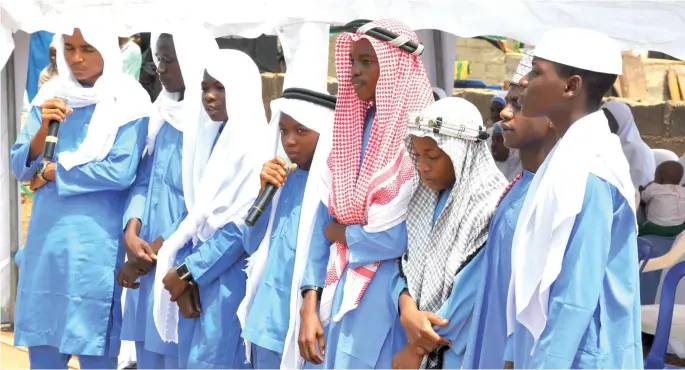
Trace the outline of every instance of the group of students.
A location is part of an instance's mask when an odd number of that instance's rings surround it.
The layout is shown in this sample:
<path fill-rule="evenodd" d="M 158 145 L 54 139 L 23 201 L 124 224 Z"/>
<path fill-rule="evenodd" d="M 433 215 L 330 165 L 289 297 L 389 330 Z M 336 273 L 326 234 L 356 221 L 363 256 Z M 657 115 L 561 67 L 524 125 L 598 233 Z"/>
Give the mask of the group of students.
<path fill-rule="evenodd" d="M 504 144 L 519 154 L 522 170 L 509 185 L 491 157 L 482 117 L 473 103 L 449 96 L 436 101 L 419 55 L 423 49 L 413 31 L 395 20 L 372 21 L 337 36 L 335 52 L 338 95 L 326 93 L 328 25 L 306 23 L 279 30 L 288 68 L 282 97 L 271 102 L 272 120 L 267 126 L 261 95 L 261 80 L 255 63 L 240 51 L 220 50 L 205 29 L 188 27 L 152 38 L 163 92 L 151 107 L 138 82 L 122 73 L 116 39 L 85 27 L 58 38 L 57 59 L 60 75 L 42 88 L 27 122 L 11 151 L 11 167 L 18 180 L 31 181 L 36 193 L 20 273 L 15 326 L 15 345 L 28 346 L 32 368 L 65 368 L 70 357 L 77 354 L 82 368 L 115 368 L 121 339 L 135 341 L 139 368 L 578 368 L 642 368 L 634 189 L 625 156 L 600 107 L 601 98 L 621 72 L 621 53 L 613 41 L 600 33 L 581 29 L 556 29 L 545 34 L 532 54 L 523 60 L 507 94 L 500 125 Z M 280 189 L 254 225 L 246 225 L 245 217 L 259 194 L 271 184 Z M 54 162 L 42 158 L 50 120 L 62 121 Z M 121 288 L 127 288 L 125 310 L 121 315 Z"/>

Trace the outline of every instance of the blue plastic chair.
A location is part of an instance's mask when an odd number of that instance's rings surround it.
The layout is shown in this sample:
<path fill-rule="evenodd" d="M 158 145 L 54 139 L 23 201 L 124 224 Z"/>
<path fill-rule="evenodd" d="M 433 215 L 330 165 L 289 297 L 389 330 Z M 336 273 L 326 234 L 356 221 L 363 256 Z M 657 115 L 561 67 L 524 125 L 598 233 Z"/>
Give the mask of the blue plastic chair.
<path fill-rule="evenodd" d="M 646 266 L 648 261 L 649 261 L 652 249 L 652 243 L 648 240 L 643 238 L 637 237 L 638 244 L 637 242 L 638 248 L 638 257 L 639 261 L 644 261 L 641 266 L 639 270 L 640 274 L 641 274 Z"/>
<path fill-rule="evenodd" d="M 665 276 L 661 292 L 657 324 L 653 343 L 650 351 L 644 361 L 644 369 L 676 369 L 664 363 L 667 351 L 672 322 L 676 291 L 678 284 L 685 276 L 685 261 L 674 264 Z"/>

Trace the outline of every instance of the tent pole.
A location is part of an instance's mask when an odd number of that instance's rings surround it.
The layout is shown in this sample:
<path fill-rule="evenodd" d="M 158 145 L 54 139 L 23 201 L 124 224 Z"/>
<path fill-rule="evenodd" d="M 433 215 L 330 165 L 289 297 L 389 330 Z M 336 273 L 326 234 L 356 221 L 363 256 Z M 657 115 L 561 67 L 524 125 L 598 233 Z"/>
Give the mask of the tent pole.
<path fill-rule="evenodd" d="M 18 250 L 20 236 L 19 215 L 19 204 L 20 204 L 18 183 L 13 175 L 7 176 L 9 195 L 10 249 L 10 295 L 9 322 L 14 326 L 14 317 L 18 283 L 18 268 L 15 262 L 15 255 Z M 17 133 L 17 123 L 20 119 L 16 107 L 15 84 L 15 72 L 14 53 L 12 53 L 4 68 L 8 94 L 7 95 L 8 129 L 8 134 L 6 139 L 8 140 L 8 148 L 11 148 L 16 139 Z"/>
<path fill-rule="evenodd" d="M 435 86 L 442 88 L 445 92 L 450 91 L 449 86 L 443 86 L 445 79 L 443 56 L 442 31 L 438 30 L 432 30 L 433 36 L 433 51 L 435 58 L 436 83 Z M 448 96 L 452 96 L 451 92 Z"/>

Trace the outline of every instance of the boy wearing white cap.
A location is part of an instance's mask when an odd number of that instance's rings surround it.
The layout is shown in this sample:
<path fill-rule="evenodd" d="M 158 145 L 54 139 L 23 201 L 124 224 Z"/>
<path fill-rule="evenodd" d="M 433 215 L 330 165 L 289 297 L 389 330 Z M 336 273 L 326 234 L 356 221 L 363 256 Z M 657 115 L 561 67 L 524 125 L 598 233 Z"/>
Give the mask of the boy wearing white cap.
<path fill-rule="evenodd" d="M 642 368 L 642 355 L 634 190 L 627 162 L 617 136 L 611 134 L 606 117 L 599 109 L 603 95 L 611 87 L 622 70 L 622 58 L 618 46 L 607 36 L 591 30 L 565 28 L 547 32 L 536 47 L 531 72 L 520 81 L 525 90 L 521 98 L 523 115 L 530 117 L 546 116 L 553 122 L 561 139 L 536 173 L 521 211 L 512 246 L 512 271 L 507 302 L 507 327 L 508 337 L 505 360 L 513 362 L 516 368 Z"/>

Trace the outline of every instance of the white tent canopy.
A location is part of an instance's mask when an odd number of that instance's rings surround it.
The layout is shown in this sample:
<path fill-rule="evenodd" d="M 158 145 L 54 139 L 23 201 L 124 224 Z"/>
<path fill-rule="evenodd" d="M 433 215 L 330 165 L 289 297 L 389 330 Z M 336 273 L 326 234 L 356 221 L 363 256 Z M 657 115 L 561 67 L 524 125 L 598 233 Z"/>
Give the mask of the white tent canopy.
<path fill-rule="evenodd" d="M 337 24 L 342 24 L 355 19 L 395 18 L 403 21 L 415 29 L 436 29 L 464 37 L 487 35 L 505 36 L 530 44 L 535 44 L 544 32 L 552 28 L 567 26 L 591 28 L 602 32 L 616 39 L 624 49 L 656 50 L 685 60 L 685 6 L 685 2 L 670 0 L 467 0 L 254 0 L 247 1 L 226 0 L 3 0 L 0 4 L 0 24 L 4 33 L 0 38 L 0 61 L 3 65 L 13 47 L 6 47 L 10 41 L 9 34 L 20 29 L 29 33 L 39 30 L 57 31 L 72 28 L 85 21 L 95 21 L 104 26 L 115 27 L 121 35 L 162 29 L 171 24 L 186 20 L 201 22 L 217 36 L 237 35 L 245 37 L 255 37 L 262 33 L 272 34 L 275 27 L 305 20 Z"/>

